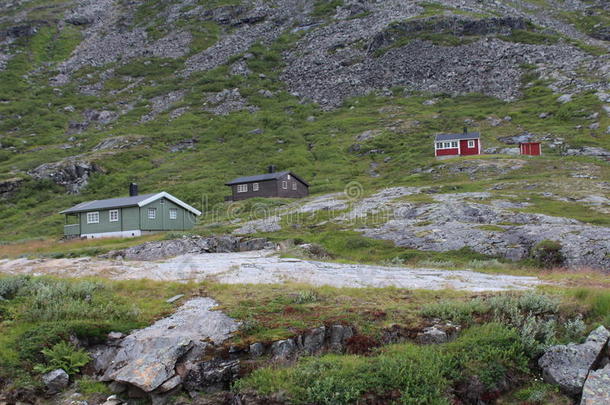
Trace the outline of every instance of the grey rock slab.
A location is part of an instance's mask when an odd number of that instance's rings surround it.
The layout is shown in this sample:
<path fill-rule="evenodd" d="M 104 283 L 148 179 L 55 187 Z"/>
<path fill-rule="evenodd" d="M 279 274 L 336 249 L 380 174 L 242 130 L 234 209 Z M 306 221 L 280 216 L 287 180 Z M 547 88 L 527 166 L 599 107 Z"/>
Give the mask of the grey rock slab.
<path fill-rule="evenodd" d="M 104 381 L 116 381 L 133 385 L 147 392 L 151 392 L 172 378 L 176 375 L 175 368 L 176 362 L 192 348 L 209 345 L 208 340 L 216 344 L 227 339 L 239 327 L 236 322 L 219 311 L 212 310 L 217 304 L 210 298 L 196 298 L 188 301 L 184 304 L 171 316 L 160 320 L 147 328 L 136 331 L 125 338 L 121 343 L 118 351 L 112 363 L 103 376 Z"/>
<path fill-rule="evenodd" d="M 271 353 L 274 360 L 286 360 L 292 357 L 296 354 L 297 350 L 297 345 L 294 339 L 287 339 L 273 342 L 271 346 Z"/>
<path fill-rule="evenodd" d="M 602 369 L 590 371 L 583 388 L 580 405 L 605 405 L 610 404 L 610 363 Z"/>
<path fill-rule="evenodd" d="M 57 369 L 43 375 L 42 380 L 48 392 L 52 394 L 57 393 L 61 391 L 66 388 L 69 384 L 69 377 L 67 373 L 62 369 Z"/>
<path fill-rule="evenodd" d="M 101 275 L 111 279 L 150 279 L 164 281 L 193 281 L 212 280 L 223 283 L 238 284 L 277 284 L 292 282 L 339 287 L 383 287 L 394 286 L 400 288 L 425 289 L 453 289 L 473 291 L 498 291 L 515 289 L 520 290 L 531 288 L 544 283 L 535 277 L 531 277 L 480 273 L 467 270 L 441 270 L 437 269 L 381 266 L 337 263 L 278 257 L 273 250 L 230 253 L 217 253 L 184 255 L 158 262 L 142 261 L 131 261 L 127 263 L 120 261 L 81 258 L 75 259 L 54 259 L 30 260 L 25 258 L 13 260 L 0 260 L 0 273 L 81 277 Z"/>
<path fill-rule="evenodd" d="M 605 327 L 600 326 L 590 334 L 583 344 L 573 344 L 553 346 L 546 350 L 544 354 L 538 361 L 543 373 L 543 377 L 546 382 L 557 385 L 565 392 L 575 396 L 580 395 L 590 370 L 598 359 L 602 351 L 606 345 L 610 337 L 610 333 Z"/>

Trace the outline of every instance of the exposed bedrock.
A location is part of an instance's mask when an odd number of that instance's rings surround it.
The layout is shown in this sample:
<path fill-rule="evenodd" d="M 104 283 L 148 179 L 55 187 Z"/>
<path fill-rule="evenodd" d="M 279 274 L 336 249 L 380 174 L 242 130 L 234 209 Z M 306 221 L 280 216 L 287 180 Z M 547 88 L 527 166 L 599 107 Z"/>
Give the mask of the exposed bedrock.
<path fill-rule="evenodd" d="M 273 248 L 274 245 L 263 238 L 244 238 L 232 236 L 214 236 L 210 237 L 190 236 L 186 236 L 179 239 L 166 240 L 146 243 L 119 250 L 115 250 L 101 256 L 109 258 L 121 258 L 129 260 L 156 260 L 186 254 L 217 253 L 222 253 L 259 250 L 267 248 Z"/>
<path fill-rule="evenodd" d="M 606 270 L 610 268 L 610 228 L 587 225 L 572 219 L 536 214 L 515 212 L 498 206 L 460 201 L 438 203 L 426 204 L 418 206 L 406 203 L 399 204 L 393 207 L 391 219 L 380 227 L 360 230 L 367 236 L 379 239 L 391 240 L 398 246 L 431 251 L 448 251 L 468 247 L 477 252 L 488 255 L 504 257 L 513 260 L 520 260 L 528 257 L 533 247 L 544 240 L 552 240 L 560 243 L 565 265 L 569 267 L 590 267 Z"/>

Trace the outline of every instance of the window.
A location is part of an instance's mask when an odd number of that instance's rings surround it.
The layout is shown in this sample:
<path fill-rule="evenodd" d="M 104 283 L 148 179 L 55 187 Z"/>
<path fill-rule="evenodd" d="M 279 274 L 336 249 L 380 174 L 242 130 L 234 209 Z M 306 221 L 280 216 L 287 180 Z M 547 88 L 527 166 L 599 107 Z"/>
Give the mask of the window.
<path fill-rule="evenodd" d="M 436 148 L 438 149 L 442 149 L 443 147 L 443 143 L 441 142 L 437 142 L 436 144 Z"/>
<path fill-rule="evenodd" d="M 148 219 L 156 219 L 156 208 L 148 208 Z"/>
<path fill-rule="evenodd" d="M 282 189 L 286 189 L 288 188 L 287 183 L 287 181 L 282 181 Z"/>
<path fill-rule="evenodd" d="M 473 140 L 468 140 L 468 148 L 474 148 L 475 146 L 475 141 Z"/>
<path fill-rule="evenodd" d="M 169 211 L 169 219 L 172 220 L 176 220 L 177 218 L 177 209 L 175 208 L 170 208 Z"/>
<path fill-rule="evenodd" d="M 449 142 L 445 142 L 444 144 L 444 148 L 449 148 L 451 147 L 451 143 Z"/>
<path fill-rule="evenodd" d="M 292 182 L 292 190 L 297 190 L 297 184 L 296 182 Z"/>
<path fill-rule="evenodd" d="M 248 185 L 246 184 L 241 184 L 237 185 L 237 191 L 238 193 L 247 192 L 248 190 Z"/>
<path fill-rule="evenodd" d="M 99 223 L 99 212 L 88 212 L 87 215 L 87 223 L 90 224 Z"/>
<path fill-rule="evenodd" d="M 451 147 L 453 148 L 457 148 L 458 146 L 458 142 L 456 141 L 452 141 L 451 143 Z"/>
<path fill-rule="evenodd" d="M 119 221 L 119 211 L 117 210 L 110 210 L 109 213 L 109 221 L 111 222 L 115 222 Z"/>
<path fill-rule="evenodd" d="M 253 185 L 252 190 L 254 191 L 258 191 L 259 189 L 259 183 L 253 183 Z"/>
<path fill-rule="evenodd" d="M 292 179 L 291 178 L 290 174 L 288 174 L 287 177 L 288 180 Z"/>

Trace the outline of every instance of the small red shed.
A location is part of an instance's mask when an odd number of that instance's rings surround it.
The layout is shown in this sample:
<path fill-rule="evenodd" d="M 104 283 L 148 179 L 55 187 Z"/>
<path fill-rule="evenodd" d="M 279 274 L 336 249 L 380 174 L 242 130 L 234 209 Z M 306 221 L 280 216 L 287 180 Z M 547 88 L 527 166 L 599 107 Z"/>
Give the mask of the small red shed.
<path fill-rule="evenodd" d="M 465 127 L 463 133 L 449 134 L 440 134 L 435 136 L 435 157 L 443 156 L 458 155 L 460 156 L 465 155 L 481 155 L 481 149 L 480 132 L 468 132 Z"/>
<path fill-rule="evenodd" d="M 537 156 L 541 155 L 541 146 L 540 142 L 524 142 L 519 144 L 520 150 L 520 154 L 523 155 L 528 155 Z"/>

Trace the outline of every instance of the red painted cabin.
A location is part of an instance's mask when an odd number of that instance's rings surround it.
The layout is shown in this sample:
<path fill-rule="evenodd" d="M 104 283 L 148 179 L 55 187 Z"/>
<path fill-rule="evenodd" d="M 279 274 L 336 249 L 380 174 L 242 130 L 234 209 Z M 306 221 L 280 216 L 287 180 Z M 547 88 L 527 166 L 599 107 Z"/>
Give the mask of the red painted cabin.
<path fill-rule="evenodd" d="M 435 157 L 444 156 L 449 156 L 454 155 L 458 156 L 473 155 L 481 155 L 481 149 L 480 132 L 469 132 L 465 129 L 463 133 L 451 134 L 440 134 L 435 137 Z"/>
<path fill-rule="evenodd" d="M 520 150 L 520 154 L 523 155 L 528 155 L 537 156 L 541 155 L 541 146 L 540 142 L 524 142 L 519 144 Z"/>

